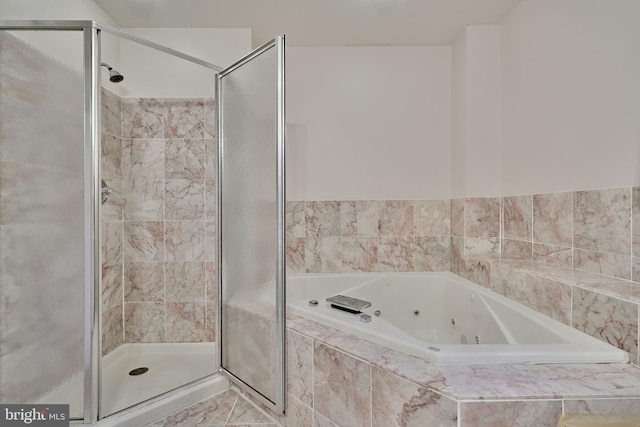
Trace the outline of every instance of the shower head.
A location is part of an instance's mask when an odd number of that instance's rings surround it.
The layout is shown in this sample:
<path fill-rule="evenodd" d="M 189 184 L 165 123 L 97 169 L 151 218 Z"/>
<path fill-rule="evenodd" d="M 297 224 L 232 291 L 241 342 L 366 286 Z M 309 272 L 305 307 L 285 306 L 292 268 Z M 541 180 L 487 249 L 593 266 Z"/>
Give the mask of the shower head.
<path fill-rule="evenodd" d="M 106 63 L 101 63 L 101 66 L 103 66 L 107 68 L 109 72 L 109 80 L 114 83 L 118 83 L 124 80 L 124 76 L 116 70 L 114 69 Z"/>

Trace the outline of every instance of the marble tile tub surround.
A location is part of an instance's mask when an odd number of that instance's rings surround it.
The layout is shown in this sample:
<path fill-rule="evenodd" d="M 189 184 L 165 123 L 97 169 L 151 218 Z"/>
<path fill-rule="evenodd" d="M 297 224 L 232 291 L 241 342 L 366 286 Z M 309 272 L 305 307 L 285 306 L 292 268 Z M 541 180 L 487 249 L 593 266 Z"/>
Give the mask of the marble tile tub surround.
<path fill-rule="evenodd" d="M 168 342 L 215 341 L 214 285 L 215 235 L 215 177 L 214 100 L 208 99 L 120 98 L 107 91 L 103 92 L 103 144 L 102 169 L 104 179 L 116 191 L 103 207 L 104 268 L 110 275 L 103 271 L 103 345 L 107 351 L 124 342 Z"/>
<path fill-rule="evenodd" d="M 640 367 L 629 364 L 556 364 L 542 365 L 522 364 L 496 365 L 450 364 L 438 365 L 368 341 L 298 316 L 289 314 L 287 348 L 289 361 L 287 386 L 288 398 L 287 416 L 273 417 L 287 427 L 331 426 L 336 427 L 369 426 L 373 427 L 406 426 L 492 427 L 497 426 L 555 426 L 560 416 L 568 413 L 634 415 L 640 410 Z"/>

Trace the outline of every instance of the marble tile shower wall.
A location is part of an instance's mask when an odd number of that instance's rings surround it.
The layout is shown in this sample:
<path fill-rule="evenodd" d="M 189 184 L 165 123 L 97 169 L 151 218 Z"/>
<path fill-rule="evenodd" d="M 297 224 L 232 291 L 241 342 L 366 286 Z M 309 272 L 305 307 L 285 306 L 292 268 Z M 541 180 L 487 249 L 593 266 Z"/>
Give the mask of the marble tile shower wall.
<path fill-rule="evenodd" d="M 103 216 L 103 310 L 104 348 L 108 351 L 123 342 L 186 342 L 215 340 L 214 320 L 215 182 L 214 101 L 210 99 L 159 99 L 153 98 L 129 99 L 107 94 L 103 108 L 104 131 L 103 138 L 103 177 L 115 191 L 105 206 Z"/>
<path fill-rule="evenodd" d="M 386 272 L 393 271 L 403 272 L 420 271 L 449 271 L 450 221 L 449 200 L 422 200 L 418 201 L 388 200 L 382 201 L 287 201 L 286 223 L 287 227 L 287 272 L 292 273 Z"/>

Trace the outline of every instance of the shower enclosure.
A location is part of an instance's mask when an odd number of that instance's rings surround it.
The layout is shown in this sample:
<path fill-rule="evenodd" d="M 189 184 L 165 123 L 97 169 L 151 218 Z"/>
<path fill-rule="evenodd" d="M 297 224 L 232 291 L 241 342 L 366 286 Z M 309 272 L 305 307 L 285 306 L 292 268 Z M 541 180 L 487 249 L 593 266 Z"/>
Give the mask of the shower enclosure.
<path fill-rule="evenodd" d="M 69 404 L 71 420 L 90 424 L 114 414 L 131 414 L 154 405 L 172 412 L 180 404 L 196 403 L 210 384 L 226 384 L 225 377 L 275 411 L 284 412 L 285 381 L 284 228 L 284 39 L 280 36 L 225 69 L 152 42 L 90 21 L 0 21 L 0 404 Z M 195 73 L 210 73 L 212 83 L 195 98 L 128 98 L 112 86 L 122 81 L 137 84 L 124 68 L 116 71 L 100 53 L 103 35 L 182 63 L 185 80 Z"/>

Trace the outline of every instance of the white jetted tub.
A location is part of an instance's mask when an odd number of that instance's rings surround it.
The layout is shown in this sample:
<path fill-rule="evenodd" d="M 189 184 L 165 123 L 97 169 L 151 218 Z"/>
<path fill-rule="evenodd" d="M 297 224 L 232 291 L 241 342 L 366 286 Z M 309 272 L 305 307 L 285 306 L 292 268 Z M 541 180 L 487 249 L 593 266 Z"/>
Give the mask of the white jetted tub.
<path fill-rule="evenodd" d="M 627 353 L 610 345 L 451 273 L 397 273 L 311 274 L 287 276 L 288 311 L 346 332 L 437 363 L 628 363 Z M 332 307 L 326 299 L 337 294 L 369 302 L 371 306 L 356 314 Z"/>

